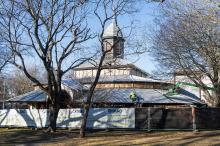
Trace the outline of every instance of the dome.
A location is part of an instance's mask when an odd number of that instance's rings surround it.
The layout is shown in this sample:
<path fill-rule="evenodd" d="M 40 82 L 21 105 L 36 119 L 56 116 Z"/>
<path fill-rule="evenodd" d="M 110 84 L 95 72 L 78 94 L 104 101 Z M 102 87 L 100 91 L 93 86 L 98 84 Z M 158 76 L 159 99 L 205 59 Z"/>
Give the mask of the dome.
<path fill-rule="evenodd" d="M 109 37 L 122 37 L 122 33 L 120 29 L 115 22 L 112 22 L 105 30 L 103 36 L 104 38 Z"/>

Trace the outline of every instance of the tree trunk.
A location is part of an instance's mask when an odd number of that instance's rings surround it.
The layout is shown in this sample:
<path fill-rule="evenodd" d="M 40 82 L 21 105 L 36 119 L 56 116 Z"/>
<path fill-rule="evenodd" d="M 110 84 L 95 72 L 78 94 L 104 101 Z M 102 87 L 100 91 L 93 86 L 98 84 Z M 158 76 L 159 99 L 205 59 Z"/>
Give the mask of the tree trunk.
<path fill-rule="evenodd" d="M 86 126 L 87 124 L 87 119 L 89 111 L 89 106 L 86 106 L 84 109 L 82 122 L 80 130 L 80 136 L 81 138 L 85 137 Z"/>
<path fill-rule="evenodd" d="M 100 60 L 98 69 L 97 70 L 96 76 L 94 81 L 91 87 L 90 88 L 89 94 L 84 105 L 84 110 L 82 122 L 80 130 L 80 136 L 81 138 L 85 137 L 85 134 L 87 121 L 89 110 L 92 100 L 92 98 L 94 91 L 99 79 L 102 68 L 101 69 L 104 60 L 105 58 L 105 54 L 107 53 L 104 53 Z"/>
<path fill-rule="evenodd" d="M 51 105 L 50 104 L 49 111 L 49 122 L 47 132 L 52 132 L 50 133 L 55 132 L 56 132 L 56 123 L 58 115 L 59 109 L 57 106 Z"/>
<path fill-rule="evenodd" d="M 213 103 L 213 107 L 219 107 L 220 105 L 220 94 L 217 94 L 215 98 Z"/>
<path fill-rule="evenodd" d="M 215 86 L 214 96 L 213 94 L 212 97 L 213 95 L 213 99 L 212 106 L 215 107 L 219 107 L 220 105 L 220 88 L 218 84 L 217 86 Z"/>

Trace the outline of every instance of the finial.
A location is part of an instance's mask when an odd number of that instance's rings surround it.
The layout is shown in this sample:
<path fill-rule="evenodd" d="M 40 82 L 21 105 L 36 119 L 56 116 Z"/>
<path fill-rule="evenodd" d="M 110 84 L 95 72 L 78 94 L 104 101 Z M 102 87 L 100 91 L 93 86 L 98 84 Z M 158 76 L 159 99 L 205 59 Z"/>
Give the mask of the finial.
<path fill-rule="evenodd" d="M 112 23 L 117 25 L 116 16 L 115 5 L 115 1 L 113 0 L 112 3 L 112 15 L 113 15 L 112 19 Z"/>

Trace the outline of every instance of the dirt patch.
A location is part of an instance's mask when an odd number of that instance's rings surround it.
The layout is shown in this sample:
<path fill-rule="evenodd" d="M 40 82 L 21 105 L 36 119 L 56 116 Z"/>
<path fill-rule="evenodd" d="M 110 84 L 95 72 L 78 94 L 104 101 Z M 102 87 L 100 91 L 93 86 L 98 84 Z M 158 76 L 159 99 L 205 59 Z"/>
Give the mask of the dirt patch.
<path fill-rule="evenodd" d="M 46 145 L 50 146 L 57 145 L 75 146 L 79 145 L 88 146 L 94 145 L 98 146 L 105 145 L 150 145 L 154 146 L 163 145 L 220 145 L 220 130 L 210 131 L 201 131 L 197 132 L 185 131 L 164 131 L 160 132 L 134 131 L 126 131 L 122 130 L 118 131 L 93 131 L 87 132 L 86 138 L 83 139 L 79 138 L 79 131 L 77 130 L 70 131 L 66 130 L 58 130 L 58 132 L 52 134 L 48 134 L 44 132 L 44 130 L 19 129 L 8 129 L 2 128 L 4 129 L 0 129 L 0 145 L 10 145 L 25 144 Z"/>

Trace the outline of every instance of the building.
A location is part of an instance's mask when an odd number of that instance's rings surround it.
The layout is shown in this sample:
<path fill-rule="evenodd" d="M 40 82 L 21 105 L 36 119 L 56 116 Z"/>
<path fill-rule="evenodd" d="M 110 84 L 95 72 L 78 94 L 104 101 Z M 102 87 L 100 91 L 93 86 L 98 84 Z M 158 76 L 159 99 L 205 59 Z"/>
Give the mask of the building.
<path fill-rule="evenodd" d="M 35 88 L 33 91 L 26 93 L 22 95 L 17 96 L 8 100 L 7 101 L 8 106 L 12 108 L 48 108 L 48 95 L 42 90 L 37 86 L 35 86 Z M 63 80 L 61 84 L 62 90 L 64 91 L 62 94 L 63 96 L 61 100 L 61 108 L 68 108 L 75 104 L 74 101 L 73 97 L 75 97 L 77 100 L 77 97 L 81 96 L 81 92 L 84 90 L 83 87 L 78 81 L 74 80 Z"/>
<path fill-rule="evenodd" d="M 171 96 L 167 94 L 169 88 L 172 88 L 173 84 L 166 81 L 158 80 L 150 78 L 149 74 L 136 66 L 124 58 L 124 42 L 126 41 L 123 37 L 122 31 L 121 30 L 114 21 L 105 29 L 103 36 L 105 50 L 112 48 L 108 53 L 104 61 L 101 73 L 98 84 L 97 84 L 93 99 L 93 105 L 97 107 L 104 107 L 124 106 L 128 107 L 133 106 L 138 106 L 142 107 L 151 106 L 186 106 L 194 104 L 201 105 L 205 104 L 195 95 L 185 90 L 181 89 L 178 94 Z M 92 83 L 96 74 L 99 62 L 99 60 L 92 62 L 88 62 L 83 64 L 76 68 L 73 72 L 74 79 L 78 80 L 82 85 L 89 87 Z M 136 93 L 138 99 L 134 102 L 130 99 L 130 95 L 133 91 Z"/>
<path fill-rule="evenodd" d="M 124 59 L 124 42 L 126 41 L 123 37 L 122 31 L 121 30 L 114 21 L 105 29 L 103 37 L 104 41 L 104 49 L 109 51 L 106 55 L 102 68 L 101 74 L 93 97 L 93 107 L 132 107 L 136 106 L 140 107 L 169 106 L 187 106 L 192 105 L 201 106 L 205 104 L 194 94 L 182 89 L 179 90 L 177 94 L 167 94 L 168 89 L 172 88 L 173 84 L 165 81 L 150 78 L 149 74 L 143 70 L 139 68 L 129 61 Z M 81 107 L 82 103 L 86 98 L 86 94 L 90 86 L 93 82 L 97 71 L 99 60 L 87 62 L 79 66 L 73 70 L 73 79 L 64 81 L 63 84 L 63 89 L 67 90 L 70 94 L 72 98 L 71 102 L 73 103 L 71 107 Z M 35 91 L 7 100 L 12 103 L 24 102 L 26 103 L 30 102 L 37 103 L 41 102 L 46 104 L 40 104 L 46 106 L 47 98 L 46 94 L 40 90 L 35 90 Z M 81 98 L 76 98 L 72 92 L 74 91 L 78 91 L 82 93 Z M 130 98 L 131 93 L 135 93 L 135 101 Z"/>
<path fill-rule="evenodd" d="M 195 75 L 191 75 L 190 72 L 189 72 L 187 77 L 186 73 L 182 71 L 178 70 L 173 75 L 173 82 L 176 86 L 178 83 L 180 87 L 185 90 L 197 96 L 198 97 L 203 101 L 205 101 L 208 105 L 212 105 L 209 100 L 208 102 L 205 97 L 206 95 L 206 94 L 202 89 L 202 88 L 197 85 L 188 77 L 189 76 L 191 76 L 192 79 Z M 205 85 L 206 88 L 210 95 L 214 95 L 214 88 L 212 83 L 210 79 L 203 73 L 199 71 L 194 71 L 194 72 Z"/>

